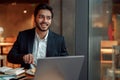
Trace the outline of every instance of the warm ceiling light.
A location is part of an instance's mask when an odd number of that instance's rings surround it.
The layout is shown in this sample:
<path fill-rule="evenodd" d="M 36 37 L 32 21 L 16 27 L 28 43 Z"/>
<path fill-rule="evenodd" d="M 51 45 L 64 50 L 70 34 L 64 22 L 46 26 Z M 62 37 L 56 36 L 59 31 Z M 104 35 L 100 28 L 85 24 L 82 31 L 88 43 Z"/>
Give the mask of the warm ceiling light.
<path fill-rule="evenodd" d="M 24 10 L 23 13 L 27 13 L 27 10 Z"/>
<path fill-rule="evenodd" d="M 14 3 L 11 3 L 11 5 L 16 5 L 16 2 L 12 2 Z"/>

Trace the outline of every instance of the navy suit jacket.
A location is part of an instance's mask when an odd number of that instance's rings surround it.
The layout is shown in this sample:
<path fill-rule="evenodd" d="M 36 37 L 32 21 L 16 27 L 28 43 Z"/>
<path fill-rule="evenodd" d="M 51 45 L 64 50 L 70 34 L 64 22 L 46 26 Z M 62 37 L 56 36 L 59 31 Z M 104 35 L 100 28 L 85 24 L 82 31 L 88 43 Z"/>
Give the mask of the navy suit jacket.
<path fill-rule="evenodd" d="M 17 39 L 14 44 L 7 57 L 8 61 L 12 63 L 19 64 L 21 64 L 21 67 L 28 68 L 30 68 L 30 65 L 29 64 L 25 64 L 23 60 L 23 56 L 29 53 L 32 53 L 33 51 L 33 46 L 35 34 L 35 28 L 31 29 L 19 32 Z M 64 56 L 68 55 L 65 45 L 64 37 L 57 34 L 49 30 L 48 38 L 47 42 L 46 57 L 51 57 L 60 56 Z"/>

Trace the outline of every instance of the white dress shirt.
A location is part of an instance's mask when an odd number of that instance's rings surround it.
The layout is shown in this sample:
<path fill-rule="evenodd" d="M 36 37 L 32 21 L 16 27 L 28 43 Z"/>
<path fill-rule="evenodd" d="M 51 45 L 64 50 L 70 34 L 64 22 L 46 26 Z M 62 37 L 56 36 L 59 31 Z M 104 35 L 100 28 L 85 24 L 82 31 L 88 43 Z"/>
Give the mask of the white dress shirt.
<path fill-rule="evenodd" d="M 45 39 L 41 39 L 37 33 L 36 31 L 35 33 L 35 37 L 33 47 L 33 53 L 32 53 L 34 57 L 34 63 L 37 64 L 37 59 L 41 58 L 45 58 L 46 56 L 46 51 L 47 43 L 47 39 L 49 31 L 48 31 L 45 37 L 43 38 Z"/>

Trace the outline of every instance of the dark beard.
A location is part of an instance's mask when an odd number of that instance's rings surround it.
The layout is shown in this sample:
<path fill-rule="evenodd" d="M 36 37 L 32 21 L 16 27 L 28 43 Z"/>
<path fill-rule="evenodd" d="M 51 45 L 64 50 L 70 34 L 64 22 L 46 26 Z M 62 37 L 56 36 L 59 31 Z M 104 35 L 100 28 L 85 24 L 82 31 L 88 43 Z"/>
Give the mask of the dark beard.
<path fill-rule="evenodd" d="M 36 26 L 40 32 L 41 31 L 44 32 L 48 30 L 49 28 L 49 26 L 46 30 L 42 30 L 39 26 L 35 20 Z M 44 24 L 49 25 L 47 23 L 43 22 L 40 24 Z"/>
<path fill-rule="evenodd" d="M 40 32 L 41 31 L 44 32 L 48 30 L 49 28 L 48 26 L 48 29 L 44 30 L 43 31 L 40 27 L 36 25 L 36 26 Z"/>

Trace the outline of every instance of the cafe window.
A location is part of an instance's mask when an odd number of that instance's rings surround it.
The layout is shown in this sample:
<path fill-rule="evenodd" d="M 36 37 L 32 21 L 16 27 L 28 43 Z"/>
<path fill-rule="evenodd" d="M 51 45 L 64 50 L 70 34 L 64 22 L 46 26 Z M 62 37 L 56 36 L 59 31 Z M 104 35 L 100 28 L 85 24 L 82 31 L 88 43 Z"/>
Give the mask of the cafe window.
<path fill-rule="evenodd" d="M 120 79 L 120 77 L 116 76 L 115 67 L 114 68 L 115 64 L 113 63 L 116 63 L 114 58 L 116 58 L 114 54 L 117 53 L 118 55 L 118 52 L 115 52 L 120 50 L 119 48 L 120 44 L 120 33 L 119 29 L 120 23 L 120 11 L 119 13 L 120 7 L 120 1 L 118 0 L 89 0 L 89 63 L 90 61 L 89 68 L 89 72 L 90 80 L 93 80 L 94 78 L 100 80 L 116 80 Z M 115 47 L 113 46 L 117 46 L 117 48 Z M 118 58 L 117 56 L 117 59 L 119 62 Z M 118 71 L 117 71 L 118 73 L 120 72 Z M 95 65 L 97 66 L 94 66 Z"/>

